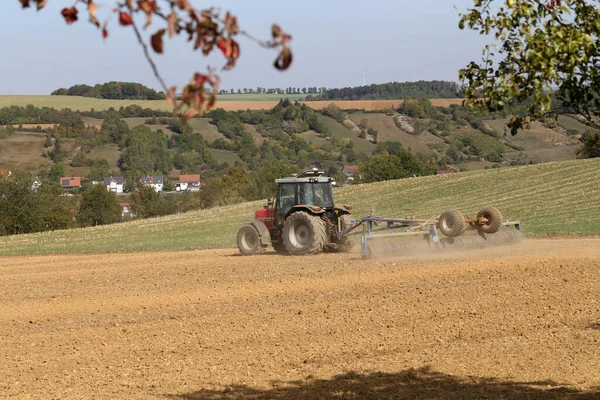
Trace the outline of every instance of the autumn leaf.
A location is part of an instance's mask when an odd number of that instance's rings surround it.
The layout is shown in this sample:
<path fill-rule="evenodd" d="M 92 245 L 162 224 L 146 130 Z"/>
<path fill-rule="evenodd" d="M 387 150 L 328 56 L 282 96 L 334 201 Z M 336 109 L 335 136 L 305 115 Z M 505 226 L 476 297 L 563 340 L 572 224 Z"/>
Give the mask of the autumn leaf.
<path fill-rule="evenodd" d="M 144 29 L 151 25 L 152 21 L 152 14 L 155 10 L 156 12 L 157 6 L 156 1 L 145 0 L 141 1 L 138 1 L 138 3 L 139 9 L 143 11 L 146 15 L 146 24 L 144 25 Z"/>
<path fill-rule="evenodd" d="M 291 64 L 293 57 L 291 51 L 288 47 L 284 47 L 277 58 L 274 63 L 275 68 L 281 71 L 288 69 Z"/>
<path fill-rule="evenodd" d="M 98 8 L 97 4 L 92 1 L 88 3 L 89 21 L 94 24 L 98 27 L 100 27 L 100 24 L 96 17 L 97 9 Z"/>
<path fill-rule="evenodd" d="M 37 0 L 37 9 L 38 11 L 42 9 L 47 3 L 48 0 Z"/>
<path fill-rule="evenodd" d="M 173 37 L 173 36 L 176 32 L 176 28 L 177 14 L 173 11 L 167 18 L 168 27 L 168 31 L 169 37 Z"/>
<path fill-rule="evenodd" d="M 209 101 L 207 105 L 207 109 L 210 109 L 215 105 L 216 101 L 216 97 L 214 93 L 212 94 L 211 95 Z"/>
<path fill-rule="evenodd" d="M 273 24 L 272 27 L 272 35 L 273 39 L 276 39 L 280 37 L 282 32 L 282 31 L 279 25 L 275 24 Z"/>
<path fill-rule="evenodd" d="M 19 0 L 22 6 L 22 8 L 28 8 L 30 7 L 29 2 L 31 0 Z"/>
<path fill-rule="evenodd" d="M 163 53 L 163 38 L 162 38 L 166 31 L 165 29 L 161 29 L 153 35 L 151 37 L 151 44 L 153 49 L 156 53 L 161 54 Z"/>
<path fill-rule="evenodd" d="M 166 101 L 173 107 L 177 106 L 176 105 L 175 99 L 176 87 L 174 86 L 170 88 L 169 88 L 168 92 L 166 95 Z"/>
<path fill-rule="evenodd" d="M 76 8 L 75 7 L 71 7 L 69 8 L 64 8 L 61 12 L 61 13 L 65 20 L 67 24 L 71 24 L 75 22 L 78 18 L 77 16 L 78 12 Z"/>
<path fill-rule="evenodd" d="M 234 67 L 236 62 L 237 58 L 239 58 L 240 51 L 238 43 L 234 40 L 230 38 L 225 39 L 221 38 L 217 43 L 219 48 L 228 59 L 228 62 L 224 68 L 226 71 Z"/>
<path fill-rule="evenodd" d="M 131 15 L 125 12 L 121 11 L 119 15 L 119 23 L 123 26 L 127 26 L 133 24 L 133 21 Z"/>

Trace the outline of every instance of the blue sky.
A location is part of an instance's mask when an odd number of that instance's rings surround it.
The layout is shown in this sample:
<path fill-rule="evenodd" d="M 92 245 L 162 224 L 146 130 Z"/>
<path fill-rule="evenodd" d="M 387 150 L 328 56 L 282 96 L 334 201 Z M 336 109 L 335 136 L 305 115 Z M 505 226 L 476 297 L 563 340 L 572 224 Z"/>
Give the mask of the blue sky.
<path fill-rule="evenodd" d="M 311 86 L 340 87 L 361 85 L 363 69 L 367 71 L 367 84 L 394 81 L 439 80 L 458 81 L 458 69 L 481 56 L 481 48 L 489 39 L 472 32 L 458 30 L 458 12 L 466 10 L 473 0 L 320 0 L 287 1 L 283 0 L 192 0 L 199 7 L 220 7 L 237 15 L 241 28 L 258 37 L 269 38 L 271 22 L 278 23 L 293 36 L 294 63 L 288 71 L 280 72 L 271 67 L 276 54 L 273 50 L 264 49 L 247 39 L 240 37 L 241 55 L 235 70 L 221 72 L 222 88 Z M 23 11 L 18 0 L 5 0 L 2 8 L 0 72 L 0 94 L 47 94 L 59 87 L 68 87 L 78 83 L 95 84 L 114 80 L 139 82 L 158 89 L 159 85 L 144 58 L 131 29 L 120 27 L 114 17 L 109 26 L 110 37 L 104 42 L 98 30 L 87 22 L 84 13 L 80 12 L 80 21 L 70 26 L 63 22 L 60 11 L 70 0 L 49 0 L 47 7 L 38 13 L 32 8 Z M 183 36 L 165 41 L 165 54 L 155 58 L 168 84 L 182 86 L 195 71 L 205 72 L 207 65 L 220 68 L 226 63 L 220 55 L 205 57 L 199 52 L 194 52 Z M 97 0 L 99 4 L 114 4 L 114 0 Z"/>

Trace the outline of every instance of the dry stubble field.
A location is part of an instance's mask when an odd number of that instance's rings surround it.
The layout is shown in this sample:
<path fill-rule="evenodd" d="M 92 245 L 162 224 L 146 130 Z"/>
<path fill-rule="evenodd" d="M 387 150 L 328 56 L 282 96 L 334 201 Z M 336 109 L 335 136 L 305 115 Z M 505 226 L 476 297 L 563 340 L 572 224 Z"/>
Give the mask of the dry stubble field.
<path fill-rule="evenodd" d="M 480 398 L 493 399 L 600 399 L 600 239 L 556 239 L 552 240 L 528 240 L 513 248 L 403 259 L 360 260 L 357 255 L 326 254 L 310 257 L 284 257 L 273 254 L 240 258 L 233 249 L 156 253 L 7 257 L 0 259 L 0 398 L 78 399 L 89 398 L 150 399 L 414 399 Z"/>

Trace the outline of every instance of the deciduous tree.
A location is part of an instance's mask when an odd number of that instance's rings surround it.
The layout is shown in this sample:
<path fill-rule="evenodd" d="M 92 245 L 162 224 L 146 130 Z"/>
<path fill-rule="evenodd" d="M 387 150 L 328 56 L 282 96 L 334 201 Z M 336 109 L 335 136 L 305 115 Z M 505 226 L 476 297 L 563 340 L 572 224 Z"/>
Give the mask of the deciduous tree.
<path fill-rule="evenodd" d="M 583 115 L 590 120 L 600 115 L 600 54 L 599 50 L 600 18 L 599 2 L 594 0 L 475 0 L 472 7 L 460 15 L 459 28 L 467 28 L 493 37 L 494 41 L 483 48 L 483 59 L 478 62 L 472 61 L 458 73 L 464 84 L 464 94 L 467 105 L 481 110 L 494 111 L 512 107 L 515 103 L 533 100 L 527 107 L 528 116 L 515 116 L 508 122 L 513 135 L 533 119 L 557 112 L 552 106 L 552 94 L 574 111 Z"/>

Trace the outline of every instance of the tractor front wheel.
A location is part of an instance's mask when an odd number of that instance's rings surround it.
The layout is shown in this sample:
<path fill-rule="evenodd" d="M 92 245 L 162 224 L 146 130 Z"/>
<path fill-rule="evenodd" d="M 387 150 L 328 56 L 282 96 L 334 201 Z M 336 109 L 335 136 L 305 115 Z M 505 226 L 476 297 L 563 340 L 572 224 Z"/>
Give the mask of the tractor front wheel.
<path fill-rule="evenodd" d="M 264 249 L 260 241 L 260 238 L 258 232 L 254 226 L 249 224 L 240 228 L 237 234 L 237 242 L 238 248 L 241 254 L 245 256 L 260 254 L 262 253 Z"/>
<path fill-rule="evenodd" d="M 324 221 L 317 217 L 304 212 L 300 211 L 290 215 L 284 223 L 282 236 L 285 248 L 290 255 L 303 255 L 314 254 L 322 251 L 327 242 L 326 235 L 326 229 Z"/>

